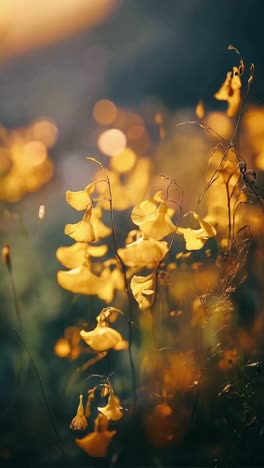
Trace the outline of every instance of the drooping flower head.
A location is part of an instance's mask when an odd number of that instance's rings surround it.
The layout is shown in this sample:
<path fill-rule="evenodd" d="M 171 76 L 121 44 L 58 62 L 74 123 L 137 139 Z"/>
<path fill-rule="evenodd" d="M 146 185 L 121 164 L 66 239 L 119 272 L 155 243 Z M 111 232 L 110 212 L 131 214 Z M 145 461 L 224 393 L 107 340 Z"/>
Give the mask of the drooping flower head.
<path fill-rule="evenodd" d="M 100 352 L 107 351 L 111 349 L 118 350 L 126 349 L 128 345 L 127 341 L 123 339 L 122 335 L 117 331 L 109 326 L 108 321 L 109 316 L 112 311 L 117 311 L 119 310 L 114 308 L 110 307 L 103 309 L 97 318 L 97 325 L 95 329 L 89 332 L 82 330 L 80 331 L 80 335 L 89 346 L 95 351 Z"/>
<path fill-rule="evenodd" d="M 70 426 L 71 429 L 76 430 L 85 430 L 88 425 L 84 410 L 83 401 L 83 396 L 81 393 L 80 398 L 80 400 L 76 415 L 72 420 Z"/>

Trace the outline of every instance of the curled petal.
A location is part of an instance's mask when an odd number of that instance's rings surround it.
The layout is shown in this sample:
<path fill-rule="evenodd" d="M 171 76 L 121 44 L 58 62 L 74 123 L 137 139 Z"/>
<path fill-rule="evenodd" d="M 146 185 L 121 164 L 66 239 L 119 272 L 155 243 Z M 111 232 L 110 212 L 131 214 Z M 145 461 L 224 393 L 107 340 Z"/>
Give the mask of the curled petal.
<path fill-rule="evenodd" d="M 57 274 L 57 280 L 59 285 L 65 289 L 72 292 L 76 294 L 81 294 L 94 295 L 98 294 L 98 291 L 100 287 L 100 278 L 92 273 L 87 266 L 83 265 L 79 267 L 68 271 L 59 271 Z"/>
<path fill-rule="evenodd" d="M 85 330 L 81 330 L 80 335 L 89 346 L 94 350 L 99 352 L 104 351 L 111 349 L 116 349 L 119 342 L 124 341 L 120 333 L 108 326 L 103 326 L 99 323 L 93 331 L 87 332 Z"/>
<path fill-rule="evenodd" d="M 192 212 L 193 216 L 198 222 L 200 225 L 200 229 L 196 229 L 177 227 L 177 234 L 183 234 L 184 238 L 186 242 L 186 250 L 198 250 L 202 248 L 209 238 L 216 236 L 216 229 L 212 225 L 201 219 L 197 213 Z"/>
<path fill-rule="evenodd" d="M 66 193 L 66 199 L 67 203 L 77 210 L 80 211 L 86 210 L 89 205 L 92 201 L 90 196 L 93 192 L 95 188 L 95 184 L 91 183 L 82 191 L 69 191 L 69 189 Z"/>
<path fill-rule="evenodd" d="M 146 277 L 134 275 L 132 278 L 131 283 L 131 289 L 133 294 L 141 309 L 146 309 L 151 306 L 152 301 L 154 296 L 154 279 L 152 274 L 151 274 L 147 276 Z"/>
<path fill-rule="evenodd" d="M 108 402 L 106 406 L 104 407 L 99 407 L 96 409 L 106 416 L 108 420 L 112 420 L 116 421 L 121 419 L 123 416 L 123 414 L 121 410 L 123 408 L 121 407 L 119 398 L 115 395 L 114 394 L 112 388 L 110 388 Z"/>
<path fill-rule="evenodd" d="M 73 269 L 79 266 L 84 262 L 87 257 L 87 249 L 88 247 L 86 243 L 83 243 L 77 242 L 70 246 L 62 246 L 57 249 L 56 254 L 57 259 L 59 260 L 62 265 L 70 269 Z"/>
<path fill-rule="evenodd" d="M 73 224 L 67 224 L 64 231 L 66 235 L 67 235 L 74 239 L 75 241 L 80 242 L 91 242 L 95 240 L 96 238 L 93 226 L 90 221 L 91 214 L 88 211 L 84 216 L 82 220 L 77 223 Z"/>
<path fill-rule="evenodd" d="M 156 267 L 162 260 L 168 252 L 168 247 L 167 242 L 163 241 L 158 241 L 154 239 L 145 239 L 141 237 L 133 242 L 127 245 L 126 248 L 118 250 L 118 253 L 122 259 L 125 264 L 130 267 L 135 267 L 137 268 L 146 267 L 151 269 Z"/>
<path fill-rule="evenodd" d="M 101 221 L 102 213 L 102 209 L 98 206 L 94 208 L 93 208 L 91 216 L 91 222 L 95 233 L 96 239 L 99 239 L 104 238 L 110 235 L 112 231 L 112 230 Z"/>
<path fill-rule="evenodd" d="M 228 102 L 227 116 L 232 117 L 236 115 L 240 107 L 241 101 L 241 85 L 242 87 L 239 69 L 234 66 L 232 72 L 228 72 L 225 81 L 221 87 L 213 96 L 218 100 L 224 100 Z"/>
<path fill-rule="evenodd" d="M 158 192 L 153 199 L 144 201 L 137 206 L 136 205 L 132 211 L 131 218 L 134 223 L 139 226 L 141 230 L 144 234 L 157 240 L 159 240 L 172 233 L 175 232 L 176 228 L 173 223 L 171 219 L 171 215 L 173 214 L 173 210 L 169 209 L 166 202 L 160 199 L 160 192 Z"/>
<path fill-rule="evenodd" d="M 62 246 L 57 249 L 56 256 L 62 265 L 70 269 L 76 268 L 89 258 L 89 256 L 94 257 L 100 257 L 106 254 L 108 248 L 106 244 L 97 246 L 90 245 L 86 243 L 81 242 L 77 242 L 70 246 Z"/>

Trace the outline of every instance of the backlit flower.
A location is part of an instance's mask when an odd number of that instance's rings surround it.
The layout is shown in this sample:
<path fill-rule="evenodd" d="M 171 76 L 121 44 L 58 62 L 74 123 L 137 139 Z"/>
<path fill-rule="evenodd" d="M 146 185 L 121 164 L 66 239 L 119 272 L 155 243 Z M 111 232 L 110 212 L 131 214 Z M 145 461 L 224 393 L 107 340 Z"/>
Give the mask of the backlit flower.
<path fill-rule="evenodd" d="M 91 222 L 90 222 L 92 211 L 92 206 L 85 214 L 82 219 L 82 220 L 74 224 L 68 224 L 66 225 L 64 230 L 65 234 L 69 236 L 78 242 L 91 242 L 95 240 L 96 238 L 93 226 Z"/>
<path fill-rule="evenodd" d="M 90 196 L 94 191 L 95 187 L 95 183 L 90 183 L 84 190 L 80 191 L 69 191 L 69 189 L 66 193 L 66 199 L 67 203 L 77 210 L 80 211 L 86 210 L 89 205 L 92 201 Z"/>
<path fill-rule="evenodd" d="M 139 226 L 140 230 L 145 234 L 157 240 L 159 240 L 172 233 L 175 232 L 176 228 L 171 220 L 171 216 L 173 215 L 174 211 L 168 207 L 166 201 L 162 200 L 160 191 L 154 195 L 153 199 L 143 201 L 132 210 L 131 218 L 134 223 Z"/>
<path fill-rule="evenodd" d="M 200 225 L 200 229 L 196 229 L 177 227 L 177 234 L 183 234 L 184 238 L 186 242 L 186 250 L 197 250 L 201 249 L 210 237 L 214 237 L 216 234 L 216 229 L 210 224 L 201 219 L 197 213 L 192 212 L 194 218 L 197 220 Z"/>
<path fill-rule="evenodd" d="M 241 82 L 239 69 L 237 67 L 233 67 L 233 70 L 227 73 L 226 79 L 221 87 L 213 96 L 218 100 L 224 100 L 228 102 L 227 116 L 231 117 L 235 116 L 238 111 L 240 107 L 241 101 Z"/>
<path fill-rule="evenodd" d="M 88 266 L 82 265 L 78 267 L 67 271 L 58 271 L 57 276 L 57 280 L 59 285 L 65 289 L 74 293 L 78 294 L 97 295 L 100 287 L 100 278 L 91 272 Z"/>
<path fill-rule="evenodd" d="M 72 420 L 70 426 L 71 429 L 76 430 L 85 430 L 88 425 L 84 410 L 83 401 L 83 395 L 80 395 L 80 400 L 76 415 Z"/>
<path fill-rule="evenodd" d="M 96 246 L 81 242 L 76 242 L 70 246 L 62 246 L 58 248 L 56 252 L 56 256 L 62 265 L 70 269 L 73 269 L 80 266 L 83 263 L 90 257 L 100 257 L 106 254 L 108 248 L 106 244 L 102 245 Z"/>
<path fill-rule="evenodd" d="M 123 413 L 121 412 L 122 406 L 120 405 L 120 401 L 119 399 L 114 393 L 111 385 L 109 385 L 109 393 L 108 402 L 106 406 L 104 407 L 98 407 L 97 409 L 103 414 L 107 417 L 107 419 L 116 421 L 122 418 L 123 417 Z"/>
<path fill-rule="evenodd" d="M 125 264 L 130 267 L 141 268 L 146 267 L 150 269 L 156 268 L 168 252 L 168 247 L 167 242 L 163 241 L 159 241 L 150 238 L 146 239 L 142 236 L 138 238 L 138 239 L 131 243 L 127 244 L 126 248 L 118 249 L 118 253 L 122 259 Z"/>
<path fill-rule="evenodd" d="M 104 238 L 110 235 L 112 231 L 112 230 L 101 221 L 102 213 L 102 208 L 99 206 L 97 206 L 93 208 L 91 216 L 91 220 L 90 220 L 93 227 L 96 239 L 99 239 Z"/>
<path fill-rule="evenodd" d="M 134 297 L 138 303 L 140 308 L 142 309 L 146 309 L 150 307 L 154 296 L 154 281 L 153 274 L 151 274 L 147 276 L 146 277 L 134 275 L 131 280 L 131 289 Z"/>
<path fill-rule="evenodd" d="M 95 421 L 95 430 L 91 433 L 81 439 L 75 439 L 76 444 L 83 450 L 91 456 L 99 458 L 107 456 L 107 450 L 110 443 L 113 437 L 116 433 L 116 430 L 110 431 L 108 429 L 108 420 L 103 414 L 99 414 Z"/>
<path fill-rule="evenodd" d="M 104 263 L 105 267 L 102 272 L 100 276 L 101 286 L 98 292 L 98 297 L 108 303 L 112 302 L 114 295 L 114 291 L 123 291 L 125 286 L 124 280 L 124 276 L 121 271 L 119 266 L 117 264 L 116 260 L 110 259 Z M 110 265 L 114 263 L 116 267 L 111 271 Z"/>
<path fill-rule="evenodd" d="M 81 330 L 80 335 L 89 346 L 94 350 L 99 352 L 104 351 L 111 349 L 118 349 L 118 344 L 120 345 L 124 341 L 120 333 L 114 329 L 108 326 L 104 325 L 98 324 L 94 330 L 87 332 L 85 330 Z"/>

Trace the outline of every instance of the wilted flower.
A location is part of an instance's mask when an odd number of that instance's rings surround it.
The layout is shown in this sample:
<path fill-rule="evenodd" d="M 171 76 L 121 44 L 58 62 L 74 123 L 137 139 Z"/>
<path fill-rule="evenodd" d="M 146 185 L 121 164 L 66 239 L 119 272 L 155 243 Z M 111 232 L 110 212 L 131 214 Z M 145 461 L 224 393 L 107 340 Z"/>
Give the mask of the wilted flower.
<path fill-rule="evenodd" d="M 76 415 L 72 420 L 70 426 L 71 429 L 76 430 L 85 430 L 88 425 L 84 410 L 83 401 L 83 396 L 81 393 L 80 398 L 80 400 Z"/>
<path fill-rule="evenodd" d="M 162 198 L 162 192 L 157 192 L 152 199 L 146 200 L 142 202 L 138 205 L 134 207 L 132 211 L 131 218 L 134 223 L 139 226 L 140 230 L 145 234 L 157 240 L 159 240 L 172 233 L 175 232 L 176 228 L 171 220 L 174 210 L 168 207 L 167 203 Z"/>

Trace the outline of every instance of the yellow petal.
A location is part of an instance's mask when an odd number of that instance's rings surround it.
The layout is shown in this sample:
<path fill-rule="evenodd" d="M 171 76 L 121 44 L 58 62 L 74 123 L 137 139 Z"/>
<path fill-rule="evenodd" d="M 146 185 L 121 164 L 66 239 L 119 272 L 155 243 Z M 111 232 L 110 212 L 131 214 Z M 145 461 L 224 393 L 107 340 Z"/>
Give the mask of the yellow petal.
<path fill-rule="evenodd" d="M 138 303 L 141 309 L 145 309 L 150 307 L 154 296 L 154 281 L 153 274 L 151 274 L 147 276 L 146 277 L 134 275 L 132 278 L 131 283 L 131 289 L 134 297 Z"/>
<path fill-rule="evenodd" d="M 201 219 L 197 213 L 191 212 L 200 225 L 200 229 L 196 229 L 177 227 L 177 234 L 183 234 L 186 242 L 186 250 L 197 250 L 201 249 L 210 237 L 214 237 L 216 234 L 216 229 L 210 224 Z"/>
<path fill-rule="evenodd" d="M 62 246 L 58 248 L 56 252 L 56 256 L 60 263 L 64 266 L 70 269 L 73 269 L 81 265 L 87 257 L 88 247 L 89 246 L 85 243 L 81 243 L 77 242 L 70 246 Z"/>
<path fill-rule="evenodd" d="M 108 420 L 112 420 L 116 421 L 121 419 L 123 417 L 123 413 L 121 412 L 122 406 L 120 405 L 120 401 L 118 397 L 114 395 L 113 391 L 111 389 L 110 391 L 107 405 L 104 407 L 97 407 L 98 411 L 99 411 L 106 416 Z"/>
<path fill-rule="evenodd" d="M 86 332 L 85 330 L 81 330 L 80 335 L 89 346 L 96 351 L 100 352 L 102 351 L 106 351 L 115 347 L 118 342 L 122 340 L 122 337 L 120 333 L 110 327 L 98 325 L 94 330 L 90 332 Z"/>
<path fill-rule="evenodd" d="M 127 245 L 126 249 L 118 249 L 118 253 L 121 257 L 125 264 L 130 267 L 138 267 L 136 268 L 146 267 L 151 269 L 156 267 L 164 257 L 168 251 L 167 242 L 163 241 L 158 241 L 154 239 L 143 239 L 142 237 Z"/>
<path fill-rule="evenodd" d="M 80 211 L 86 210 L 88 206 L 91 202 L 91 198 L 90 196 L 93 192 L 95 188 L 95 184 L 91 183 L 82 191 L 69 191 L 69 189 L 66 193 L 66 199 L 67 203 L 77 210 Z"/>
<path fill-rule="evenodd" d="M 75 439 L 76 444 L 89 455 L 96 458 L 102 458 L 107 456 L 107 450 L 110 443 L 113 437 L 116 433 L 116 430 L 110 431 L 106 430 L 101 432 L 93 432 L 81 439 Z"/>
<path fill-rule="evenodd" d="M 71 422 L 70 427 L 71 429 L 76 430 L 85 430 L 88 425 L 84 410 L 83 401 L 83 396 L 81 393 L 80 398 L 80 400 L 76 415 Z"/>
<path fill-rule="evenodd" d="M 67 235 L 74 239 L 75 241 L 80 242 L 91 242 L 95 240 L 96 238 L 92 224 L 84 219 L 83 219 L 77 223 L 73 224 L 67 224 L 64 231 L 66 235 Z"/>
<path fill-rule="evenodd" d="M 100 278 L 95 275 L 91 272 L 87 266 L 83 265 L 79 267 L 68 271 L 59 271 L 57 274 L 57 280 L 59 285 L 65 289 L 72 292 L 76 294 L 81 294 L 94 295 L 98 294 L 98 291 L 101 283 Z"/>
<path fill-rule="evenodd" d="M 157 192 L 155 196 L 157 199 L 146 200 L 141 203 L 132 210 L 131 218 L 134 223 L 139 226 L 141 230 L 144 234 L 157 240 L 161 239 L 175 231 L 176 228 L 173 223 L 170 217 L 174 212 L 168 208 L 167 204 L 163 201 L 159 201 L 161 196 L 161 192 Z"/>
<path fill-rule="evenodd" d="M 202 219 L 200 217 L 197 213 L 193 212 L 193 216 L 199 223 L 201 227 L 202 228 L 203 228 L 209 237 L 214 237 L 216 234 L 216 229 L 210 224 L 206 222 Z"/>
<path fill-rule="evenodd" d="M 102 214 L 102 210 L 101 208 L 97 206 L 98 207 L 93 208 L 91 216 L 91 221 L 95 234 L 96 238 L 99 239 L 104 238 L 110 235 L 112 231 L 112 229 L 105 225 L 101 220 Z"/>

